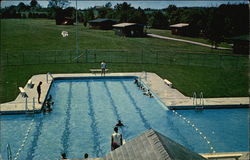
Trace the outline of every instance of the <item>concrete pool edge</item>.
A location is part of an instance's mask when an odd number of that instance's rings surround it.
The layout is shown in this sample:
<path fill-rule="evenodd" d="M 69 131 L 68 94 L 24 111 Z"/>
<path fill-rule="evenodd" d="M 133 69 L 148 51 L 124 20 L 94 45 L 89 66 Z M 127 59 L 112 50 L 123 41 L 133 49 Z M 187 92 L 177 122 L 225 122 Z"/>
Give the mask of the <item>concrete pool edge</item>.
<path fill-rule="evenodd" d="M 145 72 L 131 72 L 129 73 L 107 73 L 106 76 L 107 78 L 114 77 L 130 76 L 131 77 L 140 77 L 143 83 L 147 85 L 165 106 L 171 109 L 175 108 L 176 109 L 180 108 L 185 109 L 194 108 L 193 99 L 185 96 L 175 88 L 172 88 L 165 84 L 164 80 L 155 73 Z M 15 100 L 7 103 L 0 104 L 0 115 L 7 114 L 23 114 L 31 112 L 40 113 L 43 105 L 43 103 L 40 104 L 37 101 L 37 93 L 36 88 L 38 83 L 41 81 L 43 82 L 42 87 L 41 101 L 43 102 L 46 98 L 48 92 L 53 81 L 52 79 L 47 79 L 49 78 L 47 74 L 38 74 L 40 75 L 35 75 L 30 78 L 34 85 L 32 89 L 28 87 L 28 82 L 24 88 L 28 96 L 27 101 L 27 111 L 25 104 L 25 97 L 24 99 L 20 93 Z M 210 107 L 217 106 L 228 106 L 232 108 L 232 106 L 236 106 L 237 109 L 240 105 L 247 109 L 249 106 L 249 97 L 231 97 L 227 98 L 204 98 L 204 106 Z M 98 74 L 84 73 L 72 73 L 68 74 L 53 74 L 54 79 L 64 79 L 73 78 L 71 79 L 79 78 L 77 79 L 84 78 L 103 78 Z M 33 103 L 33 97 L 36 100 Z"/>

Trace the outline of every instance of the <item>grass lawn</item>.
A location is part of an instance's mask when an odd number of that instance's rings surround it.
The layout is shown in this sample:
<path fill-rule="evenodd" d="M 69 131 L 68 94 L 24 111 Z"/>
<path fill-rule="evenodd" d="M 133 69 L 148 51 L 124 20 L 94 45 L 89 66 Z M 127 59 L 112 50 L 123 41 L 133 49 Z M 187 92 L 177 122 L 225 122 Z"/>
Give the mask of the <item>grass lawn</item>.
<path fill-rule="evenodd" d="M 18 86 L 24 86 L 32 75 L 49 72 L 54 73 L 70 73 L 89 72 L 90 68 L 100 67 L 99 61 L 105 59 L 108 63 L 108 67 L 112 68 L 112 72 L 136 72 L 141 71 L 154 72 L 163 78 L 166 78 L 173 82 L 174 86 L 184 94 L 188 96 L 192 96 L 193 92 L 203 92 L 205 97 L 221 97 L 248 96 L 248 78 L 246 65 L 241 68 L 241 61 L 248 65 L 248 57 L 228 56 L 222 58 L 222 63 L 214 56 L 224 54 L 231 54 L 231 51 L 220 51 L 186 43 L 150 38 L 129 38 L 116 36 L 113 31 L 92 30 L 79 25 L 78 30 L 79 50 L 89 51 L 80 63 L 70 63 L 69 59 L 74 57 L 76 45 L 76 26 L 56 26 L 54 20 L 40 19 L 1 19 L 1 48 L 0 89 L 0 103 L 13 100 L 18 95 Z M 105 53 L 104 50 L 125 50 L 128 52 L 120 53 L 122 52 Z M 61 35 L 62 30 L 68 31 L 70 35 L 64 39 Z M 56 57 L 52 50 L 60 50 L 64 53 L 56 52 Z M 194 66 L 198 63 L 209 67 Z M 13 63 L 6 62 L 6 55 L 10 58 L 7 60 Z M 227 67 L 214 67 L 222 64 Z M 71 49 L 73 53 L 66 52 Z M 156 49 L 159 54 L 155 54 Z M 94 54 L 98 55 L 94 58 Z M 191 55 L 193 53 L 197 54 Z"/>
<path fill-rule="evenodd" d="M 173 35 L 171 32 L 171 30 L 167 30 L 153 29 L 147 29 L 147 32 L 150 33 L 159 35 L 164 36 L 180 39 L 188 40 L 202 43 L 211 45 L 211 44 L 208 39 L 200 38 L 191 37 L 185 36 Z M 220 43 L 218 46 L 221 47 L 231 48 L 233 47 L 229 44 L 225 42 Z"/>
<path fill-rule="evenodd" d="M 192 96 L 193 92 L 203 92 L 205 97 L 215 97 L 248 96 L 248 83 L 247 71 L 241 71 L 220 69 L 203 67 L 188 66 L 172 65 L 166 65 L 156 64 L 152 65 L 144 64 L 128 64 L 124 63 L 120 64 L 116 63 L 108 63 L 108 68 L 111 68 L 111 72 L 140 72 L 142 71 L 153 72 L 159 75 L 160 77 L 169 79 L 179 91 L 188 96 Z M 15 99 L 18 93 L 18 86 L 24 86 L 32 75 L 39 74 L 44 74 L 48 72 L 55 73 L 75 73 L 86 72 L 88 73 L 90 68 L 96 68 L 101 65 L 98 63 L 89 63 L 85 64 L 54 64 L 34 65 L 14 66 L 10 66 L 2 67 L 3 73 L 5 73 L 1 77 L 2 82 L 1 87 L 1 98 L 0 102 L 9 101 Z"/>
<path fill-rule="evenodd" d="M 41 19 L 1 19 L 1 50 L 3 53 L 7 51 L 8 53 L 13 54 L 18 54 L 23 51 L 36 51 L 59 50 L 69 50 L 76 49 L 76 26 L 71 26 L 55 25 L 55 20 Z M 112 30 L 105 31 L 101 30 L 97 30 L 89 29 L 79 24 L 78 29 L 78 46 L 80 50 L 89 49 L 113 49 L 136 50 L 168 50 L 193 52 L 216 53 L 222 53 L 229 54 L 233 52 L 229 51 L 221 51 L 212 49 L 205 47 L 195 45 L 191 45 L 186 43 L 181 42 L 177 42 L 169 40 L 164 40 L 153 38 L 134 38 L 122 37 L 116 36 Z M 60 35 L 62 31 L 68 31 L 69 35 L 68 37 L 64 38 Z"/>

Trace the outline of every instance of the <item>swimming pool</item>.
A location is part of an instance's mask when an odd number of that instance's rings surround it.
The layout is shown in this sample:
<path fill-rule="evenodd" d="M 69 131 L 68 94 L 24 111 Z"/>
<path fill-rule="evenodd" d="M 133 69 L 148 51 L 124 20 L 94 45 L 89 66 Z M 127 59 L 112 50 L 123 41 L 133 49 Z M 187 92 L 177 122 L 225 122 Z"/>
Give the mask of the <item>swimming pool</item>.
<path fill-rule="evenodd" d="M 3 158 L 7 157 L 7 152 L 6 145 L 10 143 L 13 158 L 17 157 L 20 159 L 54 159 L 59 158 L 61 152 L 66 152 L 69 158 L 82 158 L 84 153 L 88 153 L 92 157 L 100 157 L 106 155 L 110 150 L 110 137 L 113 131 L 113 127 L 119 118 L 126 126 L 122 131 L 124 138 L 128 140 L 133 138 L 150 128 L 154 129 L 192 150 L 199 153 L 208 153 L 213 151 L 220 152 L 228 152 L 249 151 L 248 140 L 248 109 L 236 109 L 204 110 L 200 113 L 193 110 L 173 111 L 168 110 L 157 98 L 150 98 L 144 95 L 142 91 L 133 82 L 133 77 L 112 78 L 108 77 L 104 78 L 66 79 L 56 80 L 53 82 L 49 92 L 52 96 L 55 103 L 52 112 L 48 114 L 24 115 L 1 116 L 1 154 Z"/>

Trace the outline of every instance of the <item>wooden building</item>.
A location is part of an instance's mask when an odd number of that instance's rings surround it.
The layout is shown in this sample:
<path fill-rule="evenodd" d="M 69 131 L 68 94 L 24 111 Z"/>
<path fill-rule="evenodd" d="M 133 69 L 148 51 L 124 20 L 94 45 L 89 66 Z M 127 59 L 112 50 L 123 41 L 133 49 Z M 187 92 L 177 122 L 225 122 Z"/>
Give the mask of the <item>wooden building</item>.
<path fill-rule="evenodd" d="M 117 23 L 117 20 L 111 19 L 98 18 L 98 19 L 88 21 L 88 23 L 89 23 L 91 27 L 89 28 L 96 29 L 110 30 L 114 27 L 111 26 Z"/>
<path fill-rule="evenodd" d="M 249 35 L 242 35 L 240 36 L 239 36 L 231 38 L 231 39 L 233 42 L 233 52 L 236 54 L 249 54 Z"/>
<path fill-rule="evenodd" d="M 114 25 L 113 26 L 114 30 L 116 35 L 130 37 L 141 37 L 145 36 L 144 29 L 144 25 L 135 23 L 122 23 Z"/>
<path fill-rule="evenodd" d="M 74 25 L 74 19 L 73 19 L 69 17 L 65 17 L 62 23 L 62 25 Z"/>
<path fill-rule="evenodd" d="M 172 34 L 179 35 L 185 35 L 183 36 L 188 35 L 188 32 L 189 24 L 185 23 L 180 23 L 178 24 L 170 25 L 171 30 Z"/>

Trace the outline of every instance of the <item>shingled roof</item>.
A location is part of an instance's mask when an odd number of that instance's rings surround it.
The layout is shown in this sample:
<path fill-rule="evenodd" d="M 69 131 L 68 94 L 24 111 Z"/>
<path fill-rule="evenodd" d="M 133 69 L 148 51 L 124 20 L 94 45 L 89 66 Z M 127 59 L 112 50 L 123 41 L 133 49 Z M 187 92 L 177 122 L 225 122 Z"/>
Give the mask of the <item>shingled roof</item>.
<path fill-rule="evenodd" d="M 175 28 L 180 28 L 189 26 L 189 24 L 185 23 L 181 23 L 177 24 L 171 25 L 169 26 Z"/>
<path fill-rule="evenodd" d="M 116 159 L 123 160 L 194 160 L 192 159 L 199 160 L 205 160 L 205 158 L 196 153 L 195 153 L 179 144 L 159 133 L 151 129 L 138 136 L 134 139 L 128 142 L 117 149 L 109 153 L 104 157 L 100 159 L 107 160 L 118 160 Z"/>
<path fill-rule="evenodd" d="M 109 21 L 115 22 L 119 21 L 117 19 L 113 19 L 101 18 L 97 18 L 99 19 L 90 20 L 87 22 L 93 23 L 97 23 Z"/>

